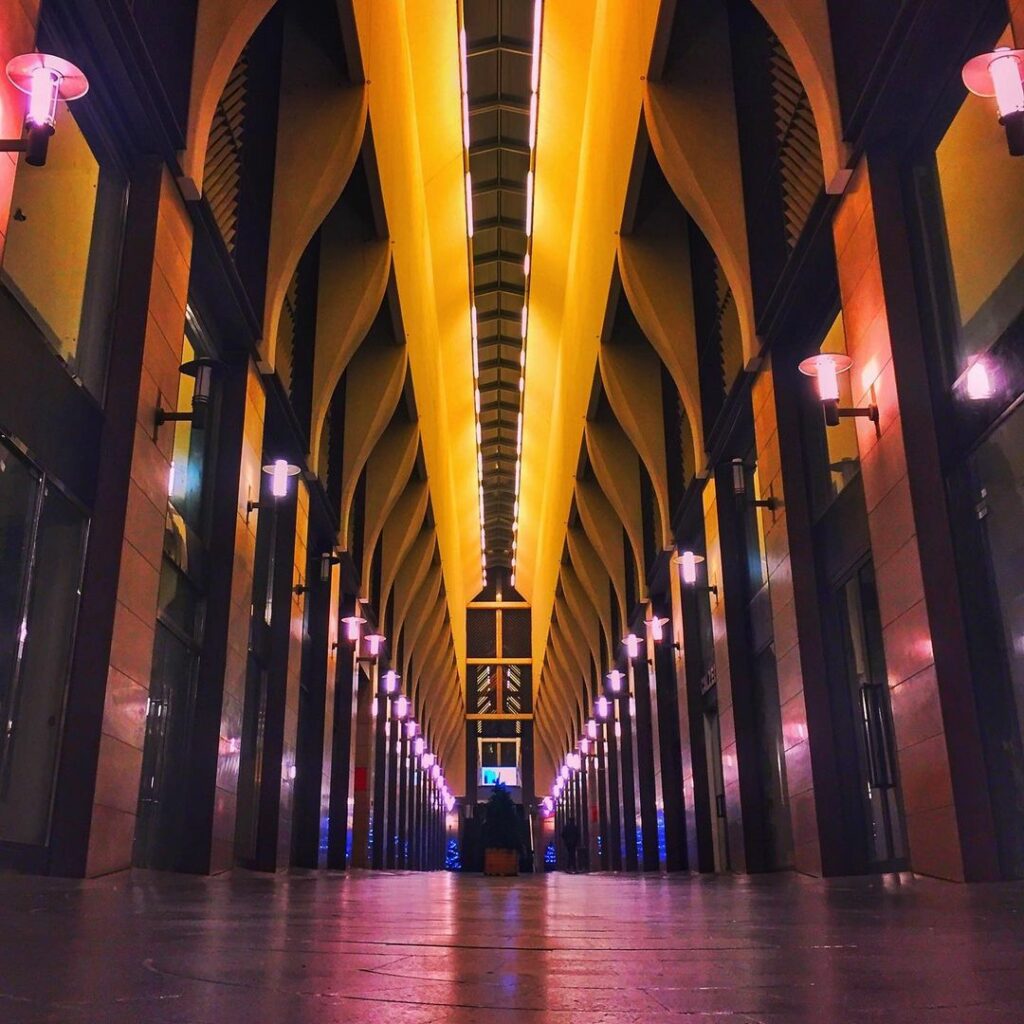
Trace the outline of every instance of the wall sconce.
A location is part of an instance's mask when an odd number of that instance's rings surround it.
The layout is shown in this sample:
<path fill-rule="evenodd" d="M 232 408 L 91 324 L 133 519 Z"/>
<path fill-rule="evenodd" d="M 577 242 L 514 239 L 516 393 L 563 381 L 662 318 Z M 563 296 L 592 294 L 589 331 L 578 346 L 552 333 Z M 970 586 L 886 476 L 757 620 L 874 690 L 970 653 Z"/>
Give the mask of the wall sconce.
<path fill-rule="evenodd" d="M 405 731 L 406 737 L 410 741 L 415 739 L 417 734 L 418 726 L 414 719 L 409 719 L 406 723 Z"/>
<path fill-rule="evenodd" d="M 400 695 L 393 701 L 393 712 L 396 719 L 400 721 L 404 720 L 408 714 L 409 708 L 408 698 L 404 695 Z"/>
<path fill-rule="evenodd" d="M 567 765 L 563 765 L 560 770 L 560 777 L 563 781 L 563 783 L 568 781 L 570 776 L 570 770 Z"/>
<path fill-rule="evenodd" d="M 683 550 L 676 560 L 680 566 L 682 582 L 688 587 L 698 591 L 705 591 L 718 597 L 718 589 L 716 585 L 697 586 L 697 577 L 698 573 L 697 566 L 705 561 L 704 557 L 689 550 Z"/>
<path fill-rule="evenodd" d="M 383 644 L 387 638 L 383 634 L 373 633 L 368 635 L 364 638 L 370 658 L 375 658 L 379 656 Z"/>
<path fill-rule="evenodd" d="M 645 620 L 645 624 L 650 630 L 652 641 L 656 643 L 662 642 L 664 638 L 664 626 L 670 620 L 655 615 Z"/>
<path fill-rule="evenodd" d="M 627 657 L 631 660 L 635 660 L 639 655 L 639 645 L 644 641 L 640 637 L 632 633 L 622 638 L 622 642 L 626 649 Z"/>
<path fill-rule="evenodd" d="M 27 138 L 0 140 L 0 152 L 25 152 L 27 165 L 41 167 L 46 163 L 49 140 L 55 132 L 58 101 L 72 102 L 85 95 L 89 87 L 88 80 L 81 70 L 69 62 L 53 55 L 35 52 L 18 55 L 7 64 L 7 77 L 16 88 L 30 97 L 25 123 L 27 128 Z"/>
<path fill-rule="evenodd" d="M 607 698 L 603 695 L 597 699 L 595 706 L 595 710 L 598 718 L 605 720 L 609 717 L 610 703 Z"/>
<path fill-rule="evenodd" d="M 456 804 L 455 798 L 450 793 L 444 796 L 445 805 L 445 809 L 448 814 L 450 814 L 454 811 Z"/>
<path fill-rule="evenodd" d="M 978 55 L 967 62 L 962 71 L 963 82 L 971 93 L 985 98 L 995 97 L 999 116 L 999 122 L 1004 128 L 1007 138 L 1008 150 L 1011 156 L 1024 156 L 1024 50 L 1001 47 L 989 53 Z"/>
<path fill-rule="evenodd" d="M 288 482 L 290 478 L 299 474 L 300 468 L 282 459 L 277 459 L 274 463 L 263 466 L 263 472 L 271 477 L 271 495 L 278 500 L 285 498 L 288 494 Z M 250 500 L 247 504 L 247 521 L 252 511 L 263 508 L 263 503 Z"/>
<path fill-rule="evenodd" d="M 414 756 L 422 759 L 423 756 L 426 750 L 426 741 L 421 735 L 414 738 L 413 751 Z"/>
<path fill-rule="evenodd" d="M 353 614 L 340 619 L 345 626 L 345 636 L 347 641 L 357 644 L 360 638 L 361 632 L 361 626 L 366 622 L 366 618 Z"/>
<path fill-rule="evenodd" d="M 735 497 L 746 499 L 748 491 L 747 466 L 743 459 L 738 458 L 731 460 L 733 490 Z M 748 504 L 753 507 L 762 507 L 774 512 L 778 506 L 778 500 L 771 495 L 767 498 L 747 500 Z"/>
<path fill-rule="evenodd" d="M 423 754 L 421 761 L 421 766 L 425 771 L 429 771 L 436 763 L 436 757 L 433 753 L 427 752 Z"/>
<path fill-rule="evenodd" d="M 439 764 L 435 761 L 432 765 L 430 769 L 430 776 L 432 780 L 437 781 L 441 776 L 441 769 Z"/>
<path fill-rule="evenodd" d="M 382 679 L 383 694 L 390 695 L 397 691 L 400 677 L 393 669 L 389 669 L 384 675 Z"/>
<path fill-rule="evenodd" d="M 581 755 L 586 756 L 589 754 L 590 740 L 586 737 L 582 737 L 579 742 L 579 751 Z"/>
<path fill-rule="evenodd" d="M 621 694 L 622 688 L 623 673 L 617 669 L 613 669 L 608 673 L 607 678 L 609 690 L 613 695 Z"/>
<path fill-rule="evenodd" d="M 201 430 L 207 426 L 213 377 L 220 364 L 217 360 L 207 357 L 201 357 L 180 365 L 180 373 L 195 378 L 192 400 L 192 411 L 188 412 L 164 410 L 158 403 L 155 414 L 155 430 L 167 422 L 190 422 L 194 429 Z"/>
<path fill-rule="evenodd" d="M 592 741 L 596 741 L 598 737 L 598 727 L 597 723 L 593 718 L 587 721 L 586 730 L 588 739 Z"/>
<path fill-rule="evenodd" d="M 323 552 L 320 557 L 320 579 L 322 583 L 327 583 L 330 579 L 331 571 L 332 567 L 341 563 L 341 558 L 332 552 Z"/>
<path fill-rule="evenodd" d="M 873 404 L 866 407 L 839 407 L 839 386 L 838 375 L 849 370 L 852 365 L 852 360 L 849 356 L 833 353 L 822 353 L 805 359 L 800 362 L 798 368 L 805 375 L 816 379 L 818 395 L 823 407 L 826 425 L 831 427 L 838 426 L 842 417 L 866 417 L 876 424 L 879 420 L 877 406 Z"/>
<path fill-rule="evenodd" d="M 582 763 L 580 754 L 574 752 L 567 755 L 567 763 L 570 770 L 577 772 L 581 770 Z"/>

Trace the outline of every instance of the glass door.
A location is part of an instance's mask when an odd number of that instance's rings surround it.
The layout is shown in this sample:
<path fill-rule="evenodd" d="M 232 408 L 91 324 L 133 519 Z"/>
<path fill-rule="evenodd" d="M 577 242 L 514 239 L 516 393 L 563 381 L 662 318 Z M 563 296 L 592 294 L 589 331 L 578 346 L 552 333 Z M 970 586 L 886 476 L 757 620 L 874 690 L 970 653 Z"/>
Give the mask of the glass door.
<path fill-rule="evenodd" d="M 864 807 L 868 864 L 875 869 L 898 868 L 906 854 L 896 766 L 896 758 L 881 625 L 873 567 L 870 562 L 860 568 L 838 591 L 841 612 L 849 698 L 852 706 Z"/>
<path fill-rule="evenodd" d="M 73 646 L 87 530 L 87 517 L 69 498 L 8 440 L 0 436 L 0 723 L 0 842 L 42 847 L 48 842 L 54 778 L 61 737 L 64 702 Z"/>

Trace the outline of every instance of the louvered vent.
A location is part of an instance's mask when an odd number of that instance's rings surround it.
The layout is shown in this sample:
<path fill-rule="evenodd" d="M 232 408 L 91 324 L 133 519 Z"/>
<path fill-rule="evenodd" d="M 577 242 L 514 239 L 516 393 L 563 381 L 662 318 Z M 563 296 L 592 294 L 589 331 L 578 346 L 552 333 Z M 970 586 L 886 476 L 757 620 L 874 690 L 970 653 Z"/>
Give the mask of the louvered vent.
<path fill-rule="evenodd" d="M 249 73 L 248 62 L 248 48 L 242 53 L 232 71 L 216 109 L 212 124 L 204 174 L 204 194 L 229 252 L 234 255 L 236 249 L 242 172 L 242 157 L 246 117 Z"/>
<path fill-rule="evenodd" d="M 286 292 L 279 322 L 275 362 L 275 367 L 285 391 L 294 402 L 294 381 L 293 376 L 297 330 L 299 291 L 299 270 L 297 265 Z"/>
<path fill-rule="evenodd" d="M 773 34 L 769 36 L 770 50 L 769 70 L 774 124 L 779 150 L 779 172 L 788 246 L 794 248 L 810 215 L 811 209 L 822 188 L 823 170 L 815 122 L 808 97 L 789 57 L 780 41 Z"/>

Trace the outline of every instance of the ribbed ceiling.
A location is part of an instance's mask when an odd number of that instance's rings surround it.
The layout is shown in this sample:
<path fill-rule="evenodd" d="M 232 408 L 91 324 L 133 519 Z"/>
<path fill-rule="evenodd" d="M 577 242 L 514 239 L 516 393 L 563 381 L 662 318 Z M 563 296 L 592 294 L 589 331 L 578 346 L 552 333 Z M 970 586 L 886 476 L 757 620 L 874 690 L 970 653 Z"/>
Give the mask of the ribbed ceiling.
<path fill-rule="evenodd" d="M 520 389 L 523 311 L 526 294 L 524 261 L 527 251 L 526 220 L 532 62 L 534 0 L 465 0 L 463 8 L 467 47 L 469 114 L 469 163 L 473 188 L 473 291 L 477 317 L 481 432 L 487 566 L 509 566 L 511 562 L 514 518 L 517 426 L 521 400 Z"/>

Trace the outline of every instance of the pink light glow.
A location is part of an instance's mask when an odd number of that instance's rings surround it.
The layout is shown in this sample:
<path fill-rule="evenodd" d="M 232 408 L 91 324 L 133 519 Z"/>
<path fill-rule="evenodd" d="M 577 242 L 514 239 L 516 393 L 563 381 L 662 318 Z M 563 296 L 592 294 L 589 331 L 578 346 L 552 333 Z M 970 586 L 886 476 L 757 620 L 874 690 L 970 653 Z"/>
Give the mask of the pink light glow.
<path fill-rule="evenodd" d="M 409 708 L 408 698 L 401 694 L 394 702 L 394 712 L 395 716 L 399 721 L 403 720 L 407 716 Z"/>
<path fill-rule="evenodd" d="M 630 634 L 623 638 L 623 643 L 626 648 L 627 656 L 631 659 L 636 659 L 639 655 L 639 647 L 642 642 L 641 638 L 631 632 Z"/>
<path fill-rule="evenodd" d="M 596 700 L 596 709 L 598 717 L 602 719 L 607 719 L 609 715 L 609 700 L 603 695 Z"/>
<path fill-rule="evenodd" d="M 272 480 L 271 485 L 272 495 L 277 498 L 282 498 L 286 496 L 288 492 L 289 465 L 284 459 L 278 459 L 273 464 L 271 475 Z"/>
<path fill-rule="evenodd" d="M 33 125 L 54 128 L 61 81 L 61 75 L 55 70 L 41 66 L 32 70 L 30 98 L 27 120 Z"/>
<path fill-rule="evenodd" d="M 965 388 L 967 397 L 973 401 L 979 401 L 986 400 L 992 397 L 994 390 L 992 378 L 985 360 L 977 359 L 971 365 L 966 373 Z"/>
<path fill-rule="evenodd" d="M 669 620 L 656 616 L 645 621 L 650 630 L 652 642 L 661 642 L 664 638 L 664 626 Z"/>
<path fill-rule="evenodd" d="M 697 556 L 691 551 L 683 551 L 680 557 L 680 561 L 682 580 L 684 584 L 691 585 L 696 584 L 697 574 Z"/>
<path fill-rule="evenodd" d="M 623 675 L 617 668 L 609 672 L 607 677 L 610 691 L 615 694 L 621 693 Z"/>
<path fill-rule="evenodd" d="M 426 748 L 424 737 L 420 736 L 415 739 L 413 746 L 413 752 L 415 756 L 420 757 L 424 755 Z"/>
<path fill-rule="evenodd" d="M 386 639 L 385 635 L 373 633 L 366 636 L 365 639 L 370 657 L 376 657 L 379 655 L 382 645 Z"/>
<path fill-rule="evenodd" d="M 587 723 L 587 735 L 589 740 L 596 741 L 598 737 L 598 726 L 596 720 L 590 719 Z"/>
<path fill-rule="evenodd" d="M 346 628 L 346 639 L 351 642 L 358 642 L 361 634 L 361 626 L 366 622 L 365 618 L 355 615 L 342 617 L 342 621 Z"/>
<path fill-rule="evenodd" d="M 994 58 L 988 66 L 1000 116 L 1003 117 L 1016 112 L 1024 111 L 1024 83 L 1021 76 L 1022 64 L 1016 55 L 1004 48 L 994 52 Z"/>
<path fill-rule="evenodd" d="M 397 691 L 399 679 L 398 674 L 392 668 L 385 673 L 383 682 L 385 694 L 392 694 Z"/>

